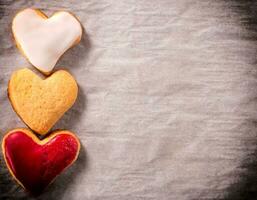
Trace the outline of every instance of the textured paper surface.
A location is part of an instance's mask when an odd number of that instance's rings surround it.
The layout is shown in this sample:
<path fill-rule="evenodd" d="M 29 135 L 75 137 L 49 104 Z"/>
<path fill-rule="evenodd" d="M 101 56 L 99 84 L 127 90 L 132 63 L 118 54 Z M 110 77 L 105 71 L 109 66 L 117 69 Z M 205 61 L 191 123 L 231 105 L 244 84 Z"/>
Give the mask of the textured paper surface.
<path fill-rule="evenodd" d="M 13 111 L 8 100 L 6 91 L 9 78 L 13 71 L 27 66 L 32 68 L 15 47 L 11 32 L 11 21 L 18 10 L 28 7 L 40 8 L 49 15 L 59 10 L 67 10 L 72 12 L 79 18 L 85 29 L 81 43 L 66 53 L 57 64 L 56 69 L 64 68 L 70 71 L 78 82 L 80 88 L 78 100 L 75 105 L 56 125 L 53 129 L 68 129 L 78 134 L 82 144 L 82 148 L 78 161 L 55 181 L 38 199 L 91 200 L 187 199 L 244 199 L 256 196 L 257 170 L 256 146 L 257 142 L 257 113 L 256 26 L 256 5 L 255 1 L 189 0 L 127 0 L 117 1 L 113 0 L 57 1 L 24 1 L 0 0 L 0 127 L 1 137 L 10 129 L 25 126 Z M 1 156 L 0 169 L 0 199 L 33 199 L 16 184 L 9 174 Z"/>

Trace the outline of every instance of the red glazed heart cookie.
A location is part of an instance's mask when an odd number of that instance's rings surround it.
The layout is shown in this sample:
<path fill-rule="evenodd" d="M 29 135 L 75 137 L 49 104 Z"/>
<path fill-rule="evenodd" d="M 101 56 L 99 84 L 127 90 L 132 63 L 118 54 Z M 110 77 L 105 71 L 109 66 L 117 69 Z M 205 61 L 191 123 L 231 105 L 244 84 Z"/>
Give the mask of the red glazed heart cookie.
<path fill-rule="evenodd" d="M 16 129 L 9 132 L 4 136 L 2 144 L 2 149 L 7 166 L 15 180 L 23 187 L 28 190 L 31 194 L 36 195 L 40 194 L 61 172 L 69 166 L 77 159 L 80 148 L 80 144 L 76 136 L 72 133 L 65 130 L 56 132 L 44 139 L 40 141 L 29 129 Z"/>

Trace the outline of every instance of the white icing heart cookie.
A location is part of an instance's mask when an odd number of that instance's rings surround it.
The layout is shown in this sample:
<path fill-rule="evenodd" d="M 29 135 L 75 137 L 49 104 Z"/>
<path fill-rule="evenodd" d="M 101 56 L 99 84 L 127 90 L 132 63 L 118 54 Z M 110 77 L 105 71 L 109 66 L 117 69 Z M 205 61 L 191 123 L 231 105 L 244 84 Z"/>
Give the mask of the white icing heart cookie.
<path fill-rule="evenodd" d="M 42 72 L 48 75 L 53 69 L 58 60 L 64 52 L 74 45 L 80 41 L 82 34 L 82 28 L 80 22 L 73 15 L 68 12 L 62 11 L 56 13 L 49 18 L 43 13 L 41 11 L 29 8 L 19 12 L 14 18 L 12 25 L 12 30 L 18 47 L 29 61 L 33 65 Z"/>

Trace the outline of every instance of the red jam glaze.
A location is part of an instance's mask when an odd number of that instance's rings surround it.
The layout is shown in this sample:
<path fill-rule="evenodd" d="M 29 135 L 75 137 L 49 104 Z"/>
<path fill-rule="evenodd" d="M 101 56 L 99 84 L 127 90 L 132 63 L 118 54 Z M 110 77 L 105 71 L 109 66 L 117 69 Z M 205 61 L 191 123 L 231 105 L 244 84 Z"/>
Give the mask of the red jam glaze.
<path fill-rule="evenodd" d="M 12 133 L 5 138 L 5 156 L 9 167 L 12 171 L 15 176 L 23 185 L 26 189 L 34 195 L 39 195 L 55 177 L 59 174 L 69 165 L 73 162 L 76 157 L 79 146 L 78 142 L 72 135 L 66 134 L 64 132 L 57 135 L 46 143 L 42 145 L 38 144 L 31 139 L 28 135 L 21 131 L 17 131 Z"/>

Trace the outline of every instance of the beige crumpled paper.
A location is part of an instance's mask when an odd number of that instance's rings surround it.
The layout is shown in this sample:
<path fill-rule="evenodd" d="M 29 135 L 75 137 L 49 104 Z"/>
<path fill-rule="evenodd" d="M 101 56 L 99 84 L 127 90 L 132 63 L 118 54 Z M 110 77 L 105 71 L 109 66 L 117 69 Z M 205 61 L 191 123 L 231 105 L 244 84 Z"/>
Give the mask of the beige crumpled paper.
<path fill-rule="evenodd" d="M 7 97 L 7 84 L 12 72 L 23 67 L 32 67 L 15 47 L 11 32 L 11 20 L 20 9 L 28 7 L 38 8 L 50 15 L 59 10 L 67 10 L 72 12 L 79 18 L 85 29 L 81 43 L 67 52 L 57 64 L 56 69 L 65 68 L 73 74 L 79 85 L 79 97 L 74 107 L 56 124 L 55 129 L 68 129 L 76 133 L 81 140 L 82 148 L 78 161 L 54 182 L 38 199 L 93 200 L 127 200 L 156 199 L 160 200 L 177 199 L 205 199 L 224 198 L 230 195 L 236 183 L 240 187 L 241 175 L 247 172 L 247 168 L 242 167 L 247 158 L 255 152 L 256 126 L 256 66 L 256 54 L 255 43 L 251 40 L 252 36 L 244 26 L 244 18 L 236 8 L 242 4 L 233 1 L 193 0 L 126 0 L 45 1 L 8 0 L 0 2 L 0 125 L 1 138 L 9 129 L 25 126 L 13 111 Z M 11 178 L 1 157 L 0 168 L 0 199 L 32 199 Z"/>

